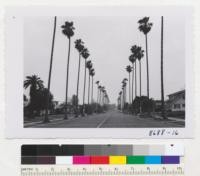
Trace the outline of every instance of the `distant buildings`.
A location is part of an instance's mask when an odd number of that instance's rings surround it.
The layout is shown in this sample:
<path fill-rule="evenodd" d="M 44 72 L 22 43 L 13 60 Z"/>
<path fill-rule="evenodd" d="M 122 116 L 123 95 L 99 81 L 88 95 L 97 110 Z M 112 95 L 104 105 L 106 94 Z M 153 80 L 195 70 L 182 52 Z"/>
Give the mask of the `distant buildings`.
<path fill-rule="evenodd" d="M 168 95 L 169 99 L 167 100 L 166 105 L 167 110 L 174 112 L 177 111 L 185 111 L 185 90 L 181 90 L 181 91 L 176 92 Z"/>
<path fill-rule="evenodd" d="M 185 112 L 185 90 L 180 90 L 182 91 L 175 92 L 168 95 L 168 100 L 165 101 L 165 107 L 166 111 L 171 112 Z M 161 112 L 162 108 L 162 104 L 161 100 L 154 100 L 155 106 L 154 108 L 155 112 Z"/>

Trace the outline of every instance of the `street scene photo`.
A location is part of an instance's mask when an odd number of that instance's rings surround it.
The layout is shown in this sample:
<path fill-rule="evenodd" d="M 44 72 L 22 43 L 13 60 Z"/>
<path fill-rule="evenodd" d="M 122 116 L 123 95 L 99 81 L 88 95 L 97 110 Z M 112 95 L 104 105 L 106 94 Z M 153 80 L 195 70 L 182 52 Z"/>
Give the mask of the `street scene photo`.
<path fill-rule="evenodd" d="M 185 19 L 181 14 L 171 15 L 169 10 L 169 15 L 163 15 L 159 13 L 152 15 L 147 12 L 145 16 L 136 15 L 130 16 L 92 16 L 28 16 L 23 19 L 23 61 L 24 65 L 23 86 L 23 123 L 24 128 L 185 128 L 186 93 L 185 84 L 185 62 L 186 58 Z"/>

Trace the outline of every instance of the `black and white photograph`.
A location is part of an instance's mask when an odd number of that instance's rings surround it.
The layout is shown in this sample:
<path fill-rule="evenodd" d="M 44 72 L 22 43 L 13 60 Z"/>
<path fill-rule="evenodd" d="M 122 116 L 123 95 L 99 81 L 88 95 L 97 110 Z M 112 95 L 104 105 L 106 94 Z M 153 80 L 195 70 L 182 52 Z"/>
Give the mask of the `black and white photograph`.
<path fill-rule="evenodd" d="M 23 90 L 21 97 L 23 97 L 22 118 L 22 125 L 24 129 L 33 128 L 37 129 L 42 128 L 61 128 L 59 129 L 76 128 L 86 129 L 93 128 L 108 128 L 113 129 L 118 128 L 122 129 L 171 128 L 184 129 L 187 125 L 187 113 L 188 105 L 187 101 L 190 94 L 187 87 L 186 75 L 187 63 L 191 56 L 190 53 L 189 39 L 187 33 L 190 32 L 187 28 L 189 24 L 187 14 L 185 9 L 181 10 L 175 7 L 171 8 L 167 7 L 162 11 L 157 8 L 138 7 L 127 8 L 127 13 L 123 14 L 126 9 L 116 8 L 107 9 L 104 14 L 102 9 L 95 12 L 95 8 L 90 12 L 86 9 L 82 12 L 72 7 L 68 13 L 55 13 L 24 15 L 20 19 L 20 23 L 22 50 L 21 56 L 23 68 L 23 80 L 20 85 Z M 17 15 L 12 18 L 17 20 Z"/>
<path fill-rule="evenodd" d="M 81 18 L 65 17 L 41 17 L 25 18 L 24 23 L 24 124 L 25 127 L 39 127 L 68 128 L 72 127 L 91 128 L 119 128 L 162 127 L 185 127 L 185 121 L 185 41 L 184 20 L 179 17 L 152 16 L 147 16 L 139 17 L 105 17 L 101 18 L 95 17 L 85 17 Z"/>

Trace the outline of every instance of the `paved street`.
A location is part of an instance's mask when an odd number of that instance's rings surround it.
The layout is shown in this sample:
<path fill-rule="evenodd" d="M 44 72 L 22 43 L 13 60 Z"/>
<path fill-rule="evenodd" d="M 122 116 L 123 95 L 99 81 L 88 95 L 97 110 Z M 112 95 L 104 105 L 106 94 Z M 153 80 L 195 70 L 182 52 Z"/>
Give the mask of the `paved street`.
<path fill-rule="evenodd" d="M 124 114 L 116 110 L 112 110 L 102 114 L 95 114 L 83 117 L 74 118 L 70 117 L 68 120 L 64 120 L 60 117 L 54 120 L 51 120 L 51 123 L 49 123 L 45 124 L 41 122 L 33 123 L 26 123 L 25 127 L 42 128 L 139 128 L 158 127 L 171 127 L 169 128 L 176 127 L 184 127 L 185 124 L 184 121 L 179 121 L 175 119 L 165 120 L 165 121 L 158 119 L 157 120 L 152 118 L 139 118 L 139 117 L 128 114 Z"/>

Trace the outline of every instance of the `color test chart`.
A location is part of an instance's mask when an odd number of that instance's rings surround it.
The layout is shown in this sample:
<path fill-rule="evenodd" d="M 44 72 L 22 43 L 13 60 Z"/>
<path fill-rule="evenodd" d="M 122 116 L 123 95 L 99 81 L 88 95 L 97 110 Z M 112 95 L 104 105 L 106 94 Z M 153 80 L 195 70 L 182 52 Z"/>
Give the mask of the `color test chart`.
<path fill-rule="evenodd" d="M 23 145 L 21 153 L 21 175 L 24 176 L 71 176 L 87 175 L 90 176 L 111 176 L 118 175 L 116 176 L 147 175 L 153 175 L 158 176 L 162 175 L 173 176 L 173 175 L 182 176 L 184 175 L 184 151 L 183 147 L 176 145 L 106 145 L 35 145 Z"/>

